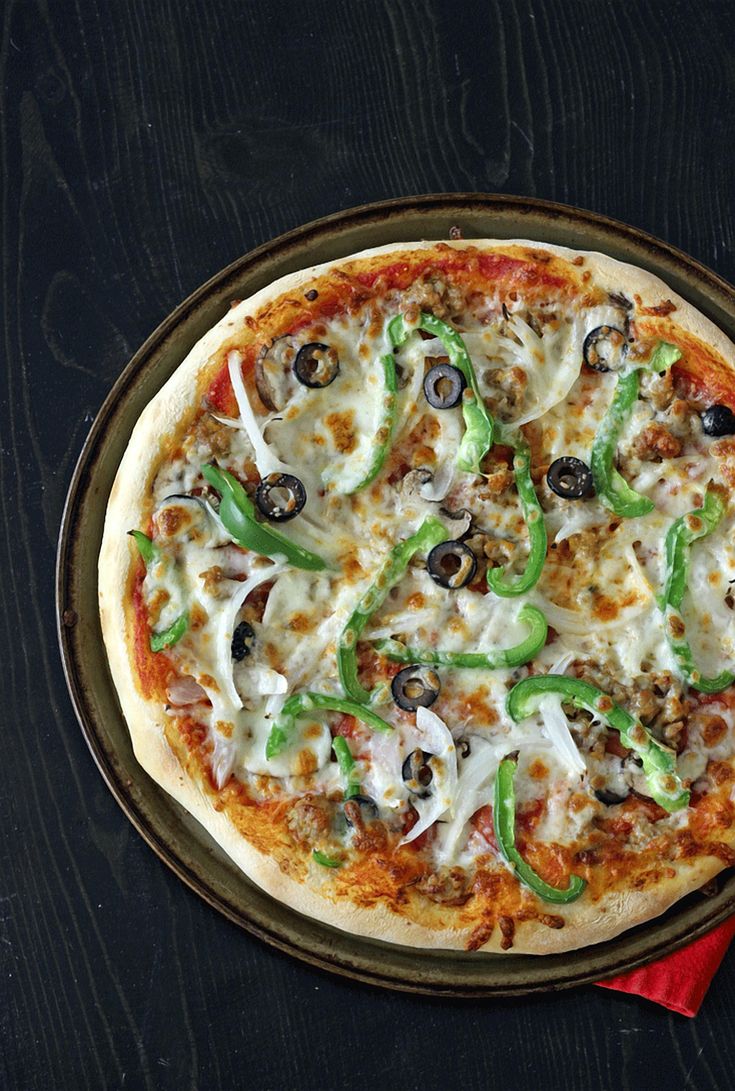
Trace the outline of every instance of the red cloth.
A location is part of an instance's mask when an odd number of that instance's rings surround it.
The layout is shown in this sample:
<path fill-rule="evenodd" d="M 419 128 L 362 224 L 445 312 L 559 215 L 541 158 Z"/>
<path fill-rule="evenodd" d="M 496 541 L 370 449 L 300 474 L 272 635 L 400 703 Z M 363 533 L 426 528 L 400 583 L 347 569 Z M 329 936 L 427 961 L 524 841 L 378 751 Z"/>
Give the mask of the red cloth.
<path fill-rule="evenodd" d="M 641 968 L 605 981 L 597 982 L 600 986 L 638 995 L 691 1018 L 696 1015 L 713 978 L 735 933 L 735 916 L 721 925 L 684 948 Z"/>

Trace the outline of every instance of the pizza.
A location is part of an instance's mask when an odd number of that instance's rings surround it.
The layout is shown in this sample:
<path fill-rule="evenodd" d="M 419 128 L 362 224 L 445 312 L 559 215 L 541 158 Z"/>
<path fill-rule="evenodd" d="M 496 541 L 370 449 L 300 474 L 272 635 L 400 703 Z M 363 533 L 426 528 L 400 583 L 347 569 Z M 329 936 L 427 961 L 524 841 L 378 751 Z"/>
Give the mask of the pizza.
<path fill-rule="evenodd" d="M 652 274 L 600 254 L 522 241 L 458 240 L 386 246 L 288 275 L 232 308 L 199 342 L 139 417 L 110 495 L 99 562 L 100 619 L 112 675 L 140 766 L 194 816 L 249 879 L 298 912 L 354 934 L 415 947 L 546 954 L 596 944 L 657 915 L 735 862 L 735 540 L 735 348 L 718 328 Z"/>

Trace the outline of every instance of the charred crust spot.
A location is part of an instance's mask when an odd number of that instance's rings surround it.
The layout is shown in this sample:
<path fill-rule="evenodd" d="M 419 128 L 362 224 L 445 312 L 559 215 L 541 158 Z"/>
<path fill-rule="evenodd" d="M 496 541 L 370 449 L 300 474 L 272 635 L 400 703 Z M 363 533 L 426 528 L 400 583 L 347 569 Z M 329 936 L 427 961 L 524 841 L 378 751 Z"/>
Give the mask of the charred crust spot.
<path fill-rule="evenodd" d="M 647 308 L 641 308 L 641 314 L 649 316 L 660 317 L 666 317 L 678 310 L 676 306 L 670 299 L 665 299 L 660 304 Z"/>
<path fill-rule="evenodd" d="M 512 948 L 515 934 L 515 923 L 512 917 L 501 915 L 498 919 L 498 923 L 502 936 L 500 945 L 503 950 L 508 950 Z"/>
<path fill-rule="evenodd" d="M 485 921 L 478 925 L 472 932 L 465 948 L 469 951 L 478 950 L 488 942 L 494 930 L 494 921 Z"/>
<path fill-rule="evenodd" d="M 561 929 L 565 926 L 565 922 L 564 918 L 558 915 L 550 914 L 543 914 L 538 917 L 539 923 L 556 930 Z"/>

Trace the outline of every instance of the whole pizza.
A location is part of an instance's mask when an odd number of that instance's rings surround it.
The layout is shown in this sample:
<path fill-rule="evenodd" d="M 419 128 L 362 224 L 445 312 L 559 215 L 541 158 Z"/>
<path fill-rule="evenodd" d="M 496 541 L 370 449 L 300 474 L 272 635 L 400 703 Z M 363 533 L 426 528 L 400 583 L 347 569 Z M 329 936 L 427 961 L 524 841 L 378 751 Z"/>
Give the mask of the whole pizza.
<path fill-rule="evenodd" d="M 390 245 L 289 275 L 233 307 L 193 350 L 140 416 L 110 497 L 99 567 L 101 621 L 113 677 L 140 765 L 196 818 L 250 878 L 291 908 L 353 933 L 417 947 L 552 953 L 599 942 L 652 917 L 735 862 L 735 618 L 732 586 L 735 582 L 735 346 L 707 319 L 650 273 L 601 255 L 523 241 L 457 241 Z"/>

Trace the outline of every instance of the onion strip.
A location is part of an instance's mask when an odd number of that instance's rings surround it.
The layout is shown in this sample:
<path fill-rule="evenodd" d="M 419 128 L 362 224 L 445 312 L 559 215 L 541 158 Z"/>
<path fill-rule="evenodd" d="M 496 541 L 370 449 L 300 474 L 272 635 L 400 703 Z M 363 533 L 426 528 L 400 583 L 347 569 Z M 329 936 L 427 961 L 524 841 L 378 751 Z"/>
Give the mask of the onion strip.
<path fill-rule="evenodd" d="M 410 843 L 431 826 L 444 814 L 454 807 L 457 790 L 458 777 L 456 747 L 448 727 L 440 717 L 427 708 L 419 707 L 416 714 L 416 724 L 418 732 L 422 738 L 422 746 L 433 756 L 428 760 L 433 774 L 431 785 L 431 794 L 425 799 L 413 798 L 412 803 L 419 815 L 419 819 L 400 844 Z"/>
<path fill-rule="evenodd" d="M 245 601 L 254 589 L 264 583 L 274 579 L 286 569 L 287 565 L 277 563 L 255 571 L 241 584 L 223 609 L 219 622 L 216 635 L 216 652 L 219 680 L 223 693 L 236 710 L 243 707 L 243 702 L 234 684 L 231 645 L 237 616 Z M 280 688 L 275 692 L 282 692 Z"/>
<path fill-rule="evenodd" d="M 241 418 L 242 426 L 247 434 L 253 448 L 257 469 L 262 479 L 273 473 L 292 472 L 291 467 L 279 459 L 271 449 L 263 435 L 249 400 L 242 376 L 242 355 L 236 350 L 231 350 L 227 357 L 228 370 Z"/>

